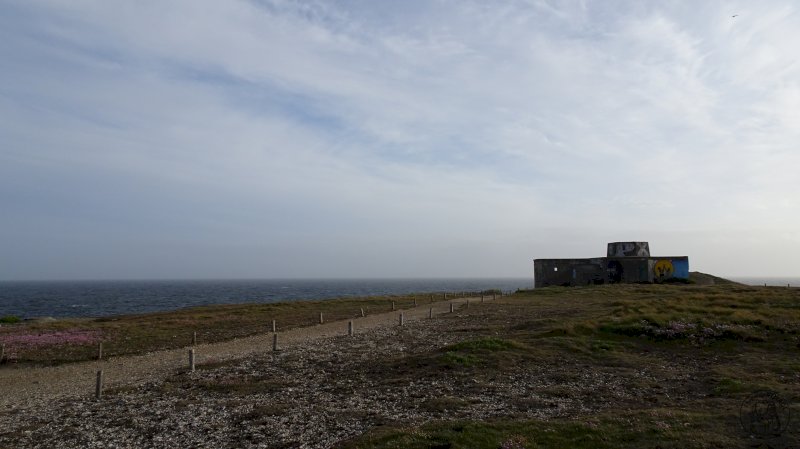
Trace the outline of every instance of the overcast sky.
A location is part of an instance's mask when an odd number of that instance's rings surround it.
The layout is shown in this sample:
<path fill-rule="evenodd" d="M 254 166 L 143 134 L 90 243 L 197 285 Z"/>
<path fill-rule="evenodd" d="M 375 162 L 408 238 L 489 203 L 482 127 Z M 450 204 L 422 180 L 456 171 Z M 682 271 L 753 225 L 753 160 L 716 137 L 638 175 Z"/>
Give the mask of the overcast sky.
<path fill-rule="evenodd" d="M 691 269 L 722 275 L 800 276 L 800 15 L 794 1 L 727 2 L 555 1 L 408 1 L 0 0 L 0 279 L 372 277 L 465 277 L 532 276 L 533 258 L 604 256 L 609 241 L 646 240 L 654 255 L 689 255 Z"/>

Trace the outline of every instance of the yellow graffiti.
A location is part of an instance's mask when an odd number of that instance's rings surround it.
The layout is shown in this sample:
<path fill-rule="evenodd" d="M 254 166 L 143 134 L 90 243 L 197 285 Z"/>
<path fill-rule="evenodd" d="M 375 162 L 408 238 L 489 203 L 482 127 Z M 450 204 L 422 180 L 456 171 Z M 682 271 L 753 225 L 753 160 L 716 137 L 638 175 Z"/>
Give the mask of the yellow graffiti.
<path fill-rule="evenodd" d="M 672 277 L 674 272 L 674 268 L 672 262 L 669 260 L 660 260 L 655 263 L 653 270 L 655 275 L 658 279 L 666 279 Z"/>

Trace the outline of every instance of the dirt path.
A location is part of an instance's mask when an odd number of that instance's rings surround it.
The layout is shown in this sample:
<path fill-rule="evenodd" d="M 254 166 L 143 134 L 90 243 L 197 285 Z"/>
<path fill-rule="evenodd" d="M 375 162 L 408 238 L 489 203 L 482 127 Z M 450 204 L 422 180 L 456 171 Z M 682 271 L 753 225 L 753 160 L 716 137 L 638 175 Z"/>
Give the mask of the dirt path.
<path fill-rule="evenodd" d="M 0 408 L 26 407 L 58 398 L 89 396 L 94 394 L 97 370 L 104 370 L 105 388 L 138 385 L 188 367 L 188 347 L 134 356 L 113 357 L 106 360 L 77 363 L 51 367 L 9 369 L 0 370 Z M 196 363 L 237 359 L 272 351 L 273 333 L 268 333 L 219 343 L 199 345 L 195 347 Z M 353 320 L 355 334 L 361 330 L 399 325 L 399 317 L 402 312 L 405 321 L 427 319 L 431 308 L 434 315 L 449 313 L 451 302 L 456 308 L 463 307 L 466 301 L 479 302 L 481 298 L 463 298 L 422 305 L 415 308 L 377 314 Z M 348 319 L 309 327 L 298 328 L 278 333 L 278 349 L 286 349 L 318 339 L 348 334 Z"/>

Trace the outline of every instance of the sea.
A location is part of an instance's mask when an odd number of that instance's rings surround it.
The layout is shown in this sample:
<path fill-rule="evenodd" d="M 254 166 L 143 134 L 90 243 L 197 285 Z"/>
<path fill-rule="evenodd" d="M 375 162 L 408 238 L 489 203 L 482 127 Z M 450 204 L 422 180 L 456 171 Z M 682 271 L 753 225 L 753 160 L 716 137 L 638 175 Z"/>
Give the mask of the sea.
<path fill-rule="evenodd" d="M 106 281 L 0 281 L 0 317 L 12 315 L 25 319 L 48 317 L 58 318 L 73 317 L 101 317 L 158 312 L 205 305 L 251 303 L 270 303 L 286 301 L 321 300 L 338 298 L 395 295 L 418 293 L 475 291 L 497 289 L 507 292 L 533 288 L 533 277 L 527 278 L 443 279 L 315 279 L 249 280 L 128 280 Z M 800 277 L 729 277 L 735 281 L 750 285 L 787 286 L 800 287 Z"/>
<path fill-rule="evenodd" d="M 205 280 L 52 281 L 0 281 L 0 317 L 11 315 L 26 319 L 46 317 L 60 318 L 71 317 L 100 317 L 157 312 L 205 305 L 251 303 L 270 303 L 286 301 L 320 300 L 337 298 L 411 294 L 416 293 L 475 291 L 497 289 L 507 292 L 533 287 L 533 278 L 445 279 L 357 279 Z"/>
<path fill-rule="evenodd" d="M 788 286 L 793 287 L 800 287 L 800 277 L 791 277 L 788 276 L 784 277 L 724 277 L 727 279 L 747 285 L 762 286 L 779 286 L 784 287 Z"/>

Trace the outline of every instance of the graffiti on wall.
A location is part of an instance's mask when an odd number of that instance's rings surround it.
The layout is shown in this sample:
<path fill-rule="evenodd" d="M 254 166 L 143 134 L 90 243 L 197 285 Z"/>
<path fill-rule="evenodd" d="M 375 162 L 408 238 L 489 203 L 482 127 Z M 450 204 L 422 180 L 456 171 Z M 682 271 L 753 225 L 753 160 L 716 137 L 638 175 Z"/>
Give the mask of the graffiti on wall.
<path fill-rule="evenodd" d="M 613 283 L 653 283 L 668 282 L 675 279 L 689 280 L 689 262 L 686 256 L 669 256 L 655 257 L 649 256 L 649 242 L 628 242 L 608 242 L 607 257 L 572 259 L 534 259 L 535 288 L 553 285 L 579 285 Z"/>
<path fill-rule="evenodd" d="M 656 280 L 665 280 L 673 277 L 674 272 L 674 268 L 671 260 L 662 259 L 656 262 L 653 269 Z"/>
<path fill-rule="evenodd" d="M 648 242 L 614 242 L 608 244 L 607 255 L 609 257 L 649 257 L 650 255 Z"/>

